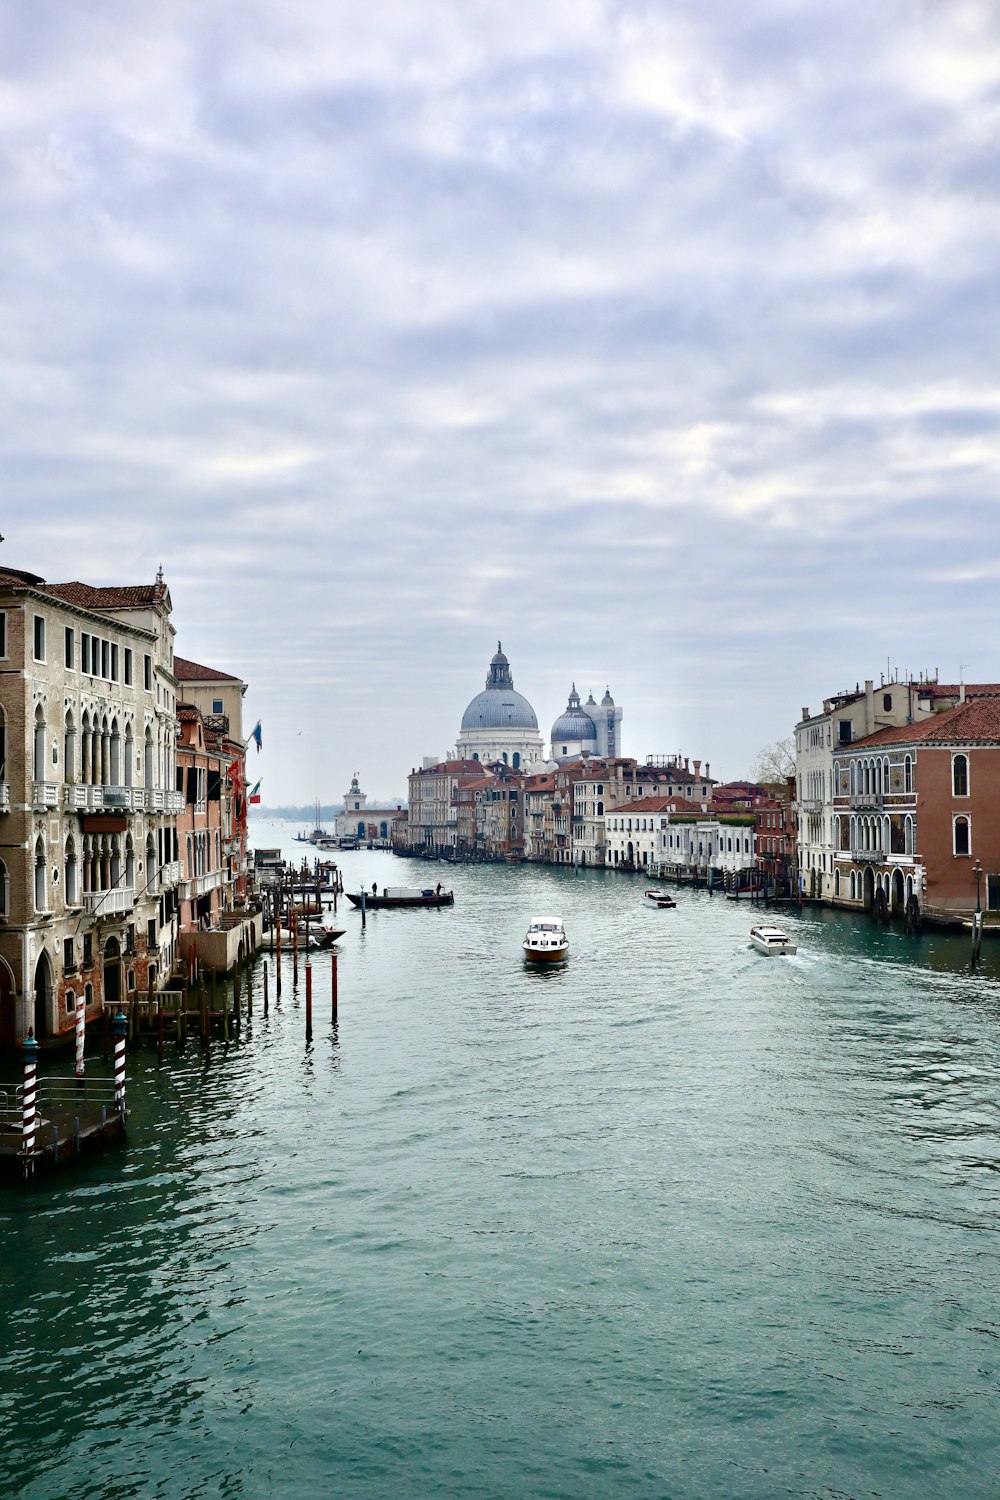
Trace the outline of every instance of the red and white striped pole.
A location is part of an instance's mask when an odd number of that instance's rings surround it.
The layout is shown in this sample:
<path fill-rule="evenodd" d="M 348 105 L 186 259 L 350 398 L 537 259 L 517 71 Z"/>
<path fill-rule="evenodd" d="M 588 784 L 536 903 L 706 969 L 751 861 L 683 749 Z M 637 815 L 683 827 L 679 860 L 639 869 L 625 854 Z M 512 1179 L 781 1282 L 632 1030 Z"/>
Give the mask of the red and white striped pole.
<path fill-rule="evenodd" d="M 126 1111 L 126 1087 L 125 1044 L 127 1021 L 123 1012 L 119 1010 L 113 1021 L 113 1027 L 115 1040 L 114 1053 L 114 1085 L 116 1109 L 124 1115 Z"/>
<path fill-rule="evenodd" d="M 36 1074 L 37 1068 L 37 1044 L 32 1031 L 30 1028 L 23 1042 L 24 1062 L 22 1134 L 22 1154 L 24 1158 L 24 1172 L 27 1176 L 33 1171 L 35 1142 L 37 1094 Z"/>
<path fill-rule="evenodd" d="M 85 1029 L 86 1025 L 85 1006 L 85 997 L 81 994 L 76 997 L 75 1006 L 75 1072 L 78 1080 L 82 1080 L 85 1072 Z"/>

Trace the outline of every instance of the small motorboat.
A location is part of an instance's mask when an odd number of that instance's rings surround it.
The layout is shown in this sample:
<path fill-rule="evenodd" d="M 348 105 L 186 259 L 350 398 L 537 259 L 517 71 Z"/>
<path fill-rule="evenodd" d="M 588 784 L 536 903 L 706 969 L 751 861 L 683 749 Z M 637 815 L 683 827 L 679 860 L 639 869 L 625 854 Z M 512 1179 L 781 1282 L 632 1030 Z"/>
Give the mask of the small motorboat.
<path fill-rule="evenodd" d="M 659 909 L 666 909 L 675 908 L 677 903 L 669 893 L 656 889 L 644 890 L 643 899 L 645 903 Z"/>
<path fill-rule="evenodd" d="M 366 910 L 391 908 L 426 907 L 442 907 L 454 904 L 454 892 L 431 888 L 427 889 L 399 887 L 385 887 L 382 896 L 368 892 L 356 893 L 345 892 L 347 898 L 355 908 L 361 908 L 363 903 Z"/>
<path fill-rule="evenodd" d="M 289 952 L 296 947 L 301 950 L 327 948 L 331 947 L 338 937 L 342 936 L 346 929 L 319 929 L 316 924 L 311 924 L 307 938 L 304 923 L 298 929 L 297 937 L 293 937 L 291 930 L 285 926 L 281 927 L 280 944 L 282 949 Z M 262 946 L 266 949 L 274 951 L 277 947 L 277 937 L 275 928 L 271 927 L 262 937 Z"/>
<path fill-rule="evenodd" d="M 768 956 L 797 953 L 797 946 L 791 937 L 781 929 L 773 926 L 761 925 L 750 928 L 750 938 L 752 946 L 759 952 Z"/>
<path fill-rule="evenodd" d="M 569 944 L 562 920 L 558 918 L 539 918 L 532 921 L 522 945 L 525 961 L 537 964 L 549 964 L 562 961 L 567 957 Z"/>

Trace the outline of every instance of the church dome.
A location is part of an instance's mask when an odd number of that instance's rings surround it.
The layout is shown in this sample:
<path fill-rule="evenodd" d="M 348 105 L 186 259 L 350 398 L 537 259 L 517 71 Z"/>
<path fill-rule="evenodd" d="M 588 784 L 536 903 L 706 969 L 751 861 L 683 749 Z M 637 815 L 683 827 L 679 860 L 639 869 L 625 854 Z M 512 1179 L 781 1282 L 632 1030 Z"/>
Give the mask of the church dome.
<path fill-rule="evenodd" d="M 584 743 L 597 740 L 596 728 L 591 718 L 580 705 L 580 699 L 574 684 L 570 693 L 567 707 L 552 726 L 551 739 L 554 746 L 557 742 L 574 743 Z"/>
<path fill-rule="evenodd" d="M 485 688 L 467 706 L 461 722 L 461 733 L 482 729 L 523 729 L 537 732 L 537 718 L 528 700 L 514 690 L 508 659 L 498 643 L 498 650 L 491 660 Z"/>
<path fill-rule="evenodd" d="M 609 688 L 606 688 L 606 692 L 602 700 L 602 707 L 614 707 L 614 700 L 610 693 Z"/>

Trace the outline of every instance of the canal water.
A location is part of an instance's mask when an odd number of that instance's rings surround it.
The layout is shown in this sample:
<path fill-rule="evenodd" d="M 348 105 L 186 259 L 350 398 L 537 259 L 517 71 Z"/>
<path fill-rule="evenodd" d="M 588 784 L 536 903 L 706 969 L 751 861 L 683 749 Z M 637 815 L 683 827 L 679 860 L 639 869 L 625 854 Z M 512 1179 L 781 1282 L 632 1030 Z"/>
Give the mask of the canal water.
<path fill-rule="evenodd" d="M 454 909 L 358 914 L 341 906 L 340 1024 L 329 1024 L 330 960 L 315 959 L 315 1036 L 304 1042 L 304 975 L 264 1007 L 258 965 L 254 1017 L 228 1047 L 139 1050 L 130 1057 L 130 1140 L 53 1178 L 0 1188 L 0 1495 L 22 1497 L 558 1497 L 996 1497 L 1000 1366 L 1000 952 L 989 950 L 972 978 L 964 939 L 883 931 L 842 915 L 781 913 L 800 945 L 796 958 L 762 959 L 748 947 L 749 907 L 681 889 L 672 912 L 643 907 L 641 877 L 529 867 L 424 865 L 363 850 L 340 856 L 347 886 L 445 882 L 456 890 Z M 573 955 L 560 971 L 526 972 L 519 945 L 531 916 L 563 916 Z M 256 825 L 257 843 L 290 843 L 294 828 Z"/>

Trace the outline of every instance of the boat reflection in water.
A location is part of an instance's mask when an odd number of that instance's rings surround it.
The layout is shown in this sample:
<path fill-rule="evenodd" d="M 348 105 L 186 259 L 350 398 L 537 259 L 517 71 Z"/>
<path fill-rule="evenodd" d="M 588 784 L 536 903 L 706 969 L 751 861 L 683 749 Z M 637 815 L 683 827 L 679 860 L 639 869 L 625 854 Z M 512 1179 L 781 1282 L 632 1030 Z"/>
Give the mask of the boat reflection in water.
<path fill-rule="evenodd" d="M 569 943 L 562 920 L 558 918 L 537 918 L 532 921 L 522 945 L 525 961 L 534 964 L 551 964 L 564 961 L 568 954 Z"/>

